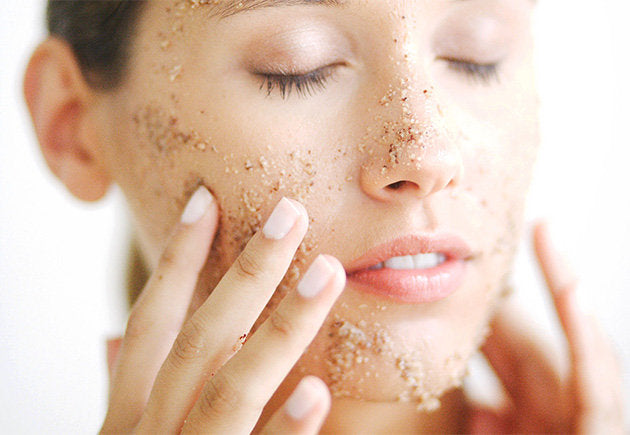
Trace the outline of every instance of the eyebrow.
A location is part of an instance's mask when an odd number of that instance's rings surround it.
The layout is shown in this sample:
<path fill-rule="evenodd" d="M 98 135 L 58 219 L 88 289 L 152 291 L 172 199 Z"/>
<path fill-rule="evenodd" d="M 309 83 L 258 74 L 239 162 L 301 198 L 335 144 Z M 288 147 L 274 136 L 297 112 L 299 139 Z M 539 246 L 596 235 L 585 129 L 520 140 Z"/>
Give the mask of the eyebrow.
<path fill-rule="evenodd" d="M 248 0 L 236 1 L 232 0 L 228 1 L 214 0 L 191 0 L 194 6 L 206 6 L 211 8 L 210 15 L 215 17 L 224 18 L 248 11 L 271 7 L 306 5 L 340 6 L 347 2 L 344 0 Z"/>

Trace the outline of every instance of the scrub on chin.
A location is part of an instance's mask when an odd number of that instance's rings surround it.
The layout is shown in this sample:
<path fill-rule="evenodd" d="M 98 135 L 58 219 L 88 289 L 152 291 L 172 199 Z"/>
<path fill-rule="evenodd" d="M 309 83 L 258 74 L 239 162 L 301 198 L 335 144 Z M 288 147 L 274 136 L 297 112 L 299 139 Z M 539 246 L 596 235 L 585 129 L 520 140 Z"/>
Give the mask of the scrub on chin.
<path fill-rule="evenodd" d="M 513 249 L 497 250 L 498 245 L 514 246 L 522 228 L 522 206 L 537 145 L 536 94 L 521 91 L 530 67 L 526 26 L 529 14 L 518 1 L 475 4 L 415 3 L 399 13 L 384 3 L 286 6 L 214 15 L 216 3 L 151 4 L 141 22 L 119 120 L 116 152 L 129 155 L 127 143 L 138 143 L 131 167 L 155 166 L 147 184 L 142 170 L 119 171 L 119 181 L 135 213 L 140 240 L 149 264 L 154 264 L 177 213 L 197 181 L 214 193 L 221 209 L 220 227 L 197 291 L 199 304 L 207 297 L 282 196 L 299 200 L 309 211 L 310 228 L 287 273 L 253 329 L 259 326 L 297 284 L 309 263 L 320 253 L 332 253 L 343 263 L 349 276 L 346 288 L 317 336 L 291 374 L 315 374 L 325 380 L 335 395 L 370 401 L 414 401 L 423 409 L 434 409 L 442 392 L 460 386 L 466 363 L 481 341 L 512 260 Z M 490 22 L 486 33 L 465 24 L 471 12 Z M 472 41 L 465 54 L 451 42 L 454 37 Z M 492 53 L 506 61 L 489 66 Z M 161 195 L 141 192 L 157 185 Z M 156 217 L 153 210 L 168 210 Z M 368 254 L 369 262 L 356 262 Z"/>
<path fill-rule="evenodd" d="M 173 0 L 145 3 L 129 41 L 124 80 L 98 97 L 99 164 L 125 195 L 144 262 L 160 278 L 165 256 L 179 231 L 193 231 L 196 223 L 179 217 L 199 190 L 212 197 L 211 207 L 193 215 L 207 221 L 204 235 L 190 243 L 208 242 L 197 270 L 182 335 L 201 336 L 210 348 L 223 340 L 229 345 L 198 366 L 205 385 L 180 383 L 211 403 L 230 380 L 255 379 L 237 392 L 267 395 L 256 413 L 239 416 L 266 425 L 287 402 L 291 422 L 308 414 L 307 398 L 320 388 L 321 413 L 332 399 L 326 432 L 359 422 L 369 428 L 381 420 L 393 424 L 390 431 L 464 432 L 469 407 L 462 386 L 469 360 L 489 336 L 491 322 L 509 291 L 512 263 L 523 229 L 523 210 L 539 143 L 538 100 L 534 84 L 530 0 L 413 1 L 234 1 Z M 181 421 L 196 428 L 195 412 L 188 410 Z M 198 252 L 189 250 L 183 264 L 193 263 Z M 229 329 L 245 312 L 252 317 Z M 175 285 L 168 297 L 182 297 Z M 168 384 L 160 377 L 157 390 Z"/>

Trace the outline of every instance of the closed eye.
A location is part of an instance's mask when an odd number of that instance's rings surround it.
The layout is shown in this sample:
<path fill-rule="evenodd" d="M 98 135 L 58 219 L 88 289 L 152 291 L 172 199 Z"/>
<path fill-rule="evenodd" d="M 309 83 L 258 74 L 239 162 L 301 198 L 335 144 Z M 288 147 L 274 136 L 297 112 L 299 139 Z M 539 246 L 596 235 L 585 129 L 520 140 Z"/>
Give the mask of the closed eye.
<path fill-rule="evenodd" d="M 499 63 L 491 63 L 483 64 L 464 60 L 445 57 L 438 57 L 439 60 L 445 61 L 450 69 L 469 78 L 472 82 L 487 85 L 500 82 L 499 71 Z"/>
<path fill-rule="evenodd" d="M 280 92 L 282 99 L 288 98 L 294 89 L 299 97 L 307 97 L 324 90 L 329 79 L 331 79 L 334 73 L 334 65 L 328 65 L 303 74 L 265 73 L 256 73 L 261 79 L 260 90 L 265 90 L 268 97 L 276 89 Z"/>

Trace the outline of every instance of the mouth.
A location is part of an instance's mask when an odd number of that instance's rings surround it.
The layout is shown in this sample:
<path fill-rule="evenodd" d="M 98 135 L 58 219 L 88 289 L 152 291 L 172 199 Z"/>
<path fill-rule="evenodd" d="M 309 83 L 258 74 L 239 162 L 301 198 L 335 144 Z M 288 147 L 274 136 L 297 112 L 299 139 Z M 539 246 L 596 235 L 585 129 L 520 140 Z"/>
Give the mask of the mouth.
<path fill-rule="evenodd" d="M 472 257 L 471 249 L 461 238 L 450 235 L 423 236 L 419 235 L 408 235 L 377 246 L 349 264 L 346 268 L 348 283 L 357 289 L 402 303 L 415 304 L 434 302 L 445 298 L 454 292 L 460 285 L 466 273 L 468 260 Z"/>

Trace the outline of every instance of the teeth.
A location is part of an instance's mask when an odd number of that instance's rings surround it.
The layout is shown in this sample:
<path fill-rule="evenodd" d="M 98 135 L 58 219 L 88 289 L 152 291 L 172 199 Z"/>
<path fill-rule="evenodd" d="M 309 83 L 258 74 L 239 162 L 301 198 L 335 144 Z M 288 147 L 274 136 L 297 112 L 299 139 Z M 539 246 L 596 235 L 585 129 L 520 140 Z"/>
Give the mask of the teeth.
<path fill-rule="evenodd" d="M 394 257 L 389 259 L 384 262 L 385 267 L 392 269 L 411 269 L 415 268 L 414 265 L 414 259 L 410 256 L 402 256 L 400 257 Z"/>
<path fill-rule="evenodd" d="M 414 264 L 417 269 L 423 269 L 432 268 L 437 266 L 445 261 L 445 257 L 443 254 L 435 253 L 431 253 L 427 254 L 421 254 L 413 256 Z"/>
<path fill-rule="evenodd" d="M 445 261 L 445 255 L 440 253 L 428 253 L 424 254 L 419 254 L 411 256 L 405 256 L 393 257 L 383 262 L 368 268 L 372 270 L 377 270 L 384 267 L 398 270 L 421 269 L 427 269 L 436 267 Z"/>

